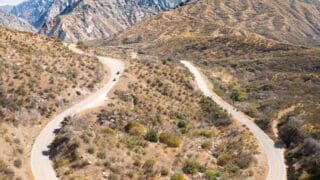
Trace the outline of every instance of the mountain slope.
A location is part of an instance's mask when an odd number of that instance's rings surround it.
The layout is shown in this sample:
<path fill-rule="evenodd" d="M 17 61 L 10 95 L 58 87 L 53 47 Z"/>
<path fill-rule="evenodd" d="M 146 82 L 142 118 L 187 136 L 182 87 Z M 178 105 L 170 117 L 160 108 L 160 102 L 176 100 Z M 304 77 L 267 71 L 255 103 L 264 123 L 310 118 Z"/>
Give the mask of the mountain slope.
<path fill-rule="evenodd" d="M 128 30 L 117 37 L 128 38 L 135 38 L 139 36 L 143 39 L 152 41 L 156 39 L 163 39 L 184 32 L 194 32 L 215 35 L 230 34 L 230 27 L 232 31 L 239 30 L 258 34 L 267 38 L 280 41 L 287 43 L 310 45 L 320 45 L 320 7 L 318 1 L 313 1 L 297 0 L 293 1 L 287 0 L 282 1 L 272 0 L 263 0 L 259 1 L 249 0 L 243 0 L 239 2 L 234 0 L 226 0 L 228 1 L 217 0 L 213 1 L 209 0 L 201 0 L 193 3 L 182 8 L 169 12 L 164 13 L 159 16 L 151 18 Z"/>
<path fill-rule="evenodd" d="M 320 49 L 316 47 L 301 46 L 301 44 L 310 45 L 319 45 L 319 3 L 315 1 L 305 1 L 301 0 L 291 1 L 262 0 L 258 2 L 249 0 L 238 1 L 234 0 L 222 1 L 200 0 L 186 6 L 150 18 L 103 42 L 103 46 L 93 48 L 96 52 L 105 53 L 112 53 L 118 56 L 132 57 L 150 62 L 160 60 L 167 62 L 173 62 L 187 59 L 199 66 L 212 84 L 215 91 L 222 97 L 250 116 L 254 118 L 256 123 L 273 138 L 279 140 L 277 144 L 286 148 L 286 158 L 288 166 L 288 179 L 319 179 L 320 166 L 318 164 L 320 157 L 320 124 L 319 120 L 320 110 L 319 98 L 320 94 Z M 102 42 L 94 41 L 95 45 Z M 286 109 L 293 109 L 288 113 Z"/>
<path fill-rule="evenodd" d="M 165 10 L 173 8 L 186 1 L 184 0 L 145 0 L 133 1 L 119 0 L 121 1 L 113 0 L 81 0 L 83 1 L 75 0 L 66 1 L 60 0 L 55 0 L 49 11 L 47 20 L 46 21 L 40 32 L 43 34 L 52 35 L 64 40 L 74 41 L 95 39 L 107 37 L 124 29 L 147 17 L 157 14 Z"/>
<path fill-rule="evenodd" d="M 5 10 L 3 11 L 10 12 L 12 10 L 13 6 L 9 5 L 3 5 L 5 6 L 0 6 L 0 10 Z"/>
<path fill-rule="evenodd" d="M 47 16 L 47 13 L 52 4 L 53 0 L 29 0 L 27 1 L 22 3 L 12 8 L 11 13 L 27 21 L 37 29 L 41 28 L 45 21 Z"/>
<path fill-rule="evenodd" d="M 30 33 L 20 32 L 0 28 L 0 145 L 0 179 L 33 179 L 28 161 L 29 162 L 31 147 L 34 139 L 53 114 L 62 110 L 73 102 L 80 99 L 92 90 L 93 92 L 105 76 L 105 72 L 102 66 L 97 59 L 89 57 L 77 55 L 68 50 L 62 43 L 56 39 Z"/>
<path fill-rule="evenodd" d="M 11 14 L 5 11 L 0 9 L 0 26 L 3 27 L 14 30 L 22 31 L 26 31 L 31 32 L 35 31 L 33 27 L 28 23 L 23 20 L 18 18 Z"/>

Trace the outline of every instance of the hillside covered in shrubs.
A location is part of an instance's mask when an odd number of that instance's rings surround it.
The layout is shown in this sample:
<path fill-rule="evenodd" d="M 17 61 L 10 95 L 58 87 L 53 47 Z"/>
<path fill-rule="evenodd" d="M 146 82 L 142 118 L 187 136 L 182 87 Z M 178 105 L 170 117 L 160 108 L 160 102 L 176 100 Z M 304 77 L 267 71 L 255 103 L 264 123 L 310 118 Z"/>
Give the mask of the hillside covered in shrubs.
<path fill-rule="evenodd" d="M 63 43 L 56 39 L 28 33 L 12 31 L 0 28 L 0 140 L 1 144 L 0 149 L 0 177 L 6 179 L 23 178 L 27 179 L 31 178 L 28 167 L 29 163 L 28 157 L 34 138 L 41 129 L 54 114 L 74 101 L 95 90 L 105 76 L 105 72 L 102 66 L 97 59 L 78 55 L 71 52 Z"/>
<path fill-rule="evenodd" d="M 250 1 L 212 1 L 200 0 L 180 8 L 158 15 L 136 25 L 105 41 L 97 41 L 101 44 L 94 48 L 100 51 L 119 48 L 119 54 L 124 54 L 128 57 L 134 55 L 140 58 L 155 60 L 165 59 L 176 62 L 183 60 L 192 61 L 206 76 L 213 86 L 213 90 L 230 103 L 253 118 L 258 125 L 277 141 L 277 146 L 286 148 L 286 155 L 289 179 L 319 179 L 320 166 L 318 162 L 319 158 L 320 122 L 319 123 L 320 107 L 319 101 L 320 93 L 320 51 L 316 42 L 311 44 L 312 39 L 319 37 L 319 32 L 313 38 L 304 35 L 299 29 L 303 27 L 302 22 L 294 23 L 296 17 L 306 18 L 317 23 L 311 16 L 319 13 L 319 9 L 314 6 L 320 2 L 302 1 L 262 1 L 258 3 Z M 301 13 L 309 10 L 310 14 Z"/>
<path fill-rule="evenodd" d="M 94 177 L 98 179 L 108 178 L 113 179 L 128 179 L 163 178 L 180 179 L 204 176 L 209 179 L 221 178 L 250 177 L 261 177 L 265 176 L 264 162 L 261 158 L 256 141 L 247 129 L 235 123 L 224 110 L 220 108 L 210 99 L 203 97 L 193 82 L 193 78 L 183 66 L 174 62 L 166 61 L 152 61 L 134 60 L 127 64 L 127 70 L 120 80 L 122 84 L 117 86 L 114 91 L 110 102 L 106 106 L 92 112 L 83 113 L 73 117 L 67 118 L 51 147 L 50 155 L 54 162 L 55 169 L 61 177 L 72 178 L 82 177 L 87 178 Z"/>

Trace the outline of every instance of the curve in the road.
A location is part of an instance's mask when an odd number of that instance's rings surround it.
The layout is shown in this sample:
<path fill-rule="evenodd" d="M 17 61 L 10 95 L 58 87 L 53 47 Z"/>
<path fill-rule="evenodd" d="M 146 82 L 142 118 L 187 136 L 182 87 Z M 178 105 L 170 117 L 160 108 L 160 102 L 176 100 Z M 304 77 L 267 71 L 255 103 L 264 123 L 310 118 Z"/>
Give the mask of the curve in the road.
<path fill-rule="evenodd" d="M 237 110 L 231 105 L 225 101 L 215 93 L 209 89 L 204 79 L 201 74 L 195 66 L 191 63 L 187 61 L 181 61 L 181 63 L 185 65 L 194 76 L 197 83 L 200 89 L 205 96 L 209 97 L 230 114 L 233 118 L 249 128 L 249 129 L 253 134 L 256 138 L 258 140 L 259 144 L 266 155 L 268 162 L 268 171 L 267 180 L 283 180 L 287 179 L 287 174 L 285 161 L 284 157 L 284 153 L 282 149 L 276 148 L 272 139 L 252 121 L 252 119 L 243 113 Z"/>
<path fill-rule="evenodd" d="M 54 169 L 47 153 L 49 151 L 48 147 L 53 141 L 55 137 L 54 130 L 61 128 L 61 123 L 65 117 L 73 115 L 87 109 L 96 107 L 102 104 L 106 100 L 108 92 L 113 88 L 122 73 L 124 69 L 124 64 L 122 61 L 106 57 L 97 56 L 100 62 L 109 68 L 109 72 L 110 76 L 108 82 L 100 89 L 96 92 L 90 95 L 80 102 L 67 109 L 50 121 L 46 127 L 42 130 L 36 139 L 33 145 L 31 153 L 31 167 L 33 175 L 36 180 L 54 180 L 58 179 Z M 71 45 L 69 48 L 76 53 L 83 55 L 89 55 L 78 49 L 74 46 L 76 45 Z M 116 81 L 113 80 L 116 79 Z"/>

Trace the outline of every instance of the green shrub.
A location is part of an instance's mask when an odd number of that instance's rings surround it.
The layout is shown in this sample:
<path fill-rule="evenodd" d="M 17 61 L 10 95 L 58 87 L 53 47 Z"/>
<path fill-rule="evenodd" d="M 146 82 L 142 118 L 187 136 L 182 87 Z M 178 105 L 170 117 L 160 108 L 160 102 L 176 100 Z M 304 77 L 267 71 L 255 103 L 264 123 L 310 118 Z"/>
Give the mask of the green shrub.
<path fill-rule="evenodd" d="M 201 131 L 200 131 L 199 135 L 202 136 L 209 138 L 216 137 L 217 136 L 217 132 L 213 130 L 203 130 Z"/>
<path fill-rule="evenodd" d="M 157 132 L 153 130 L 150 131 L 146 133 L 148 134 L 145 135 L 145 139 L 148 141 L 153 142 L 158 142 L 159 138 Z"/>
<path fill-rule="evenodd" d="M 257 108 L 255 104 L 250 104 L 247 110 L 246 114 L 249 116 L 254 118 L 257 117 L 258 113 Z"/>
<path fill-rule="evenodd" d="M 185 174 L 194 174 L 200 172 L 204 172 L 205 168 L 202 166 L 196 161 L 187 161 L 183 167 L 182 169 Z"/>
<path fill-rule="evenodd" d="M 220 173 L 214 170 L 206 170 L 205 172 L 205 176 L 207 179 L 208 180 L 216 180 L 220 177 Z"/>
<path fill-rule="evenodd" d="M 121 143 L 122 141 L 125 145 L 126 143 L 127 148 L 132 149 L 136 147 L 146 147 L 148 145 L 146 141 L 143 138 L 134 136 L 125 136 L 127 137 L 123 137 L 121 140 Z"/>
<path fill-rule="evenodd" d="M 179 120 L 177 124 L 178 128 L 187 128 L 188 124 L 185 120 Z"/>
<path fill-rule="evenodd" d="M 138 136 L 144 136 L 146 132 L 146 130 L 144 126 L 140 123 L 135 121 L 130 121 L 125 127 L 125 131 L 131 135 Z"/>
<path fill-rule="evenodd" d="M 178 138 L 167 133 L 161 133 L 159 137 L 160 142 L 165 144 L 170 147 L 179 147 L 181 143 L 181 142 Z"/>
<path fill-rule="evenodd" d="M 238 166 L 234 165 L 230 165 L 228 168 L 229 172 L 235 173 L 239 171 L 240 168 Z"/>
<path fill-rule="evenodd" d="M 217 105 L 213 100 L 208 97 L 203 97 L 200 102 L 201 108 L 201 115 L 203 120 L 213 124 L 216 126 L 226 126 L 231 124 L 231 119 L 226 111 Z"/>
<path fill-rule="evenodd" d="M 230 97 L 232 100 L 237 101 L 243 101 L 247 100 L 248 96 L 245 92 L 244 92 L 239 88 L 237 87 L 233 89 L 231 94 Z"/>
<path fill-rule="evenodd" d="M 170 179 L 171 180 L 184 180 L 185 179 L 183 174 L 177 174 L 173 175 Z"/>

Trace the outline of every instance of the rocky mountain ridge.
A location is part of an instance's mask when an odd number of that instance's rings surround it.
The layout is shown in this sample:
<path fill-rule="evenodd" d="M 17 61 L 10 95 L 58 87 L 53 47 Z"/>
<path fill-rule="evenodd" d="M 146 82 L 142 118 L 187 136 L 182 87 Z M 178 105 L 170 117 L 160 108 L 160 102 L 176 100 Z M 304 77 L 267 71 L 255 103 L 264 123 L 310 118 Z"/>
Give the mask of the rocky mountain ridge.
<path fill-rule="evenodd" d="M 62 3 L 65 1 L 57 0 L 53 4 L 49 12 L 47 20 L 42 28 L 41 27 L 40 33 L 55 36 L 63 40 L 72 41 L 97 39 L 109 37 L 112 34 L 118 33 L 128 27 L 129 27 L 145 18 L 155 15 L 163 11 L 173 8 L 186 1 L 187 0 L 152 0 L 128 1 L 122 0 L 118 1 L 114 0 L 110 1 L 104 0 L 81 0 L 83 1 L 75 0 L 71 0 L 66 3 Z"/>
<path fill-rule="evenodd" d="M 55 36 L 63 40 L 72 41 L 97 39 L 109 37 L 112 34 L 117 33 L 129 27 L 145 18 L 176 7 L 183 3 L 187 2 L 189 0 L 140 0 L 136 1 L 118 0 L 38 0 L 29 0 L 14 7 L 11 11 L 11 13 L 26 20 L 36 28 L 42 34 Z"/>
<path fill-rule="evenodd" d="M 26 20 L 27 21 L 37 29 L 40 29 L 46 20 L 48 11 L 51 6 L 53 2 L 53 0 L 28 0 L 12 8 L 11 13 L 18 17 Z"/>
<path fill-rule="evenodd" d="M 10 29 L 15 30 L 21 31 L 34 32 L 35 30 L 29 23 L 24 20 L 21 19 L 5 11 L 0 9 L 0 26 L 6 28 Z"/>

